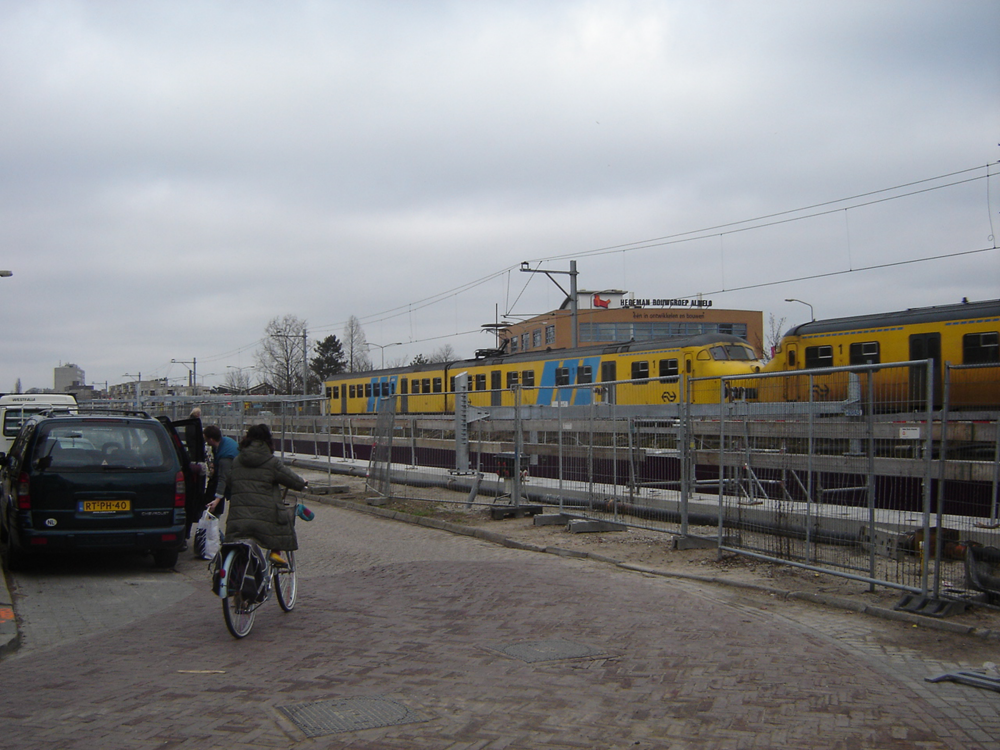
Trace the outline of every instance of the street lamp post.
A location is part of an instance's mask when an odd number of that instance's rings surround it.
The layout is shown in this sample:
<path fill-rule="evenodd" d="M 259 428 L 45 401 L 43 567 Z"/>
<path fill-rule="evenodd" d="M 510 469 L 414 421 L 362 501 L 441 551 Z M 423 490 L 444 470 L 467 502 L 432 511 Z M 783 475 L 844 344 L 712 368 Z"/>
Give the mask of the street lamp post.
<path fill-rule="evenodd" d="M 395 342 L 383 345 L 381 345 L 369 342 L 366 342 L 366 346 L 370 347 L 374 346 L 380 348 L 381 352 L 381 369 L 385 369 L 384 353 L 384 349 L 393 346 L 402 345 L 402 342 Z"/>
<path fill-rule="evenodd" d="M 815 321 L 815 317 L 813 309 L 813 305 L 809 303 L 799 299 L 793 298 L 786 298 L 785 301 L 788 302 L 795 302 L 806 305 L 810 310 L 811 321 Z"/>

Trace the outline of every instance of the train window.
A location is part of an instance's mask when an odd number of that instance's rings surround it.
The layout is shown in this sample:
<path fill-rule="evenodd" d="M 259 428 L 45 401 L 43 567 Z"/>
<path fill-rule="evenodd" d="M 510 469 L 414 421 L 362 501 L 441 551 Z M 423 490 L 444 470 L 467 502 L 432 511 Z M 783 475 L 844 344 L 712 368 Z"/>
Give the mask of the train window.
<path fill-rule="evenodd" d="M 349 398 L 353 398 L 357 397 L 355 392 L 356 388 L 352 383 L 349 387 Z"/>
<path fill-rule="evenodd" d="M 421 381 L 421 391 L 426 394 L 431 392 L 430 378 L 422 378 Z"/>
<path fill-rule="evenodd" d="M 405 378 L 401 378 L 400 383 L 401 395 L 408 395 L 408 387 L 409 381 Z"/>
<path fill-rule="evenodd" d="M 560 367 L 555 369 L 555 386 L 566 386 L 570 385 L 570 370 L 566 367 Z"/>
<path fill-rule="evenodd" d="M 737 345 L 726 345 L 724 348 L 726 356 L 721 358 L 736 361 L 752 361 L 758 359 L 753 350 L 745 346 Z"/>
<path fill-rule="evenodd" d="M 714 358 L 710 351 L 706 349 L 701 349 L 697 354 L 696 359 L 702 361 L 710 360 Z M 721 347 L 717 347 L 715 348 L 721 349 Z"/>
<path fill-rule="evenodd" d="M 879 342 L 861 342 L 851 343 L 849 349 L 850 365 L 875 364 L 880 364 L 880 347 Z"/>
<path fill-rule="evenodd" d="M 521 373 L 523 386 L 528 387 L 533 387 L 535 384 L 535 374 L 533 370 L 526 370 Z"/>
<path fill-rule="evenodd" d="M 649 361 L 634 361 L 631 365 L 631 379 L 636 380 L 645 379 L 649 378 Z"/>
<path fill-rule="evenodd" d="M 486 391 L 486 377 L 485 373 L 475 374 L 475 390 Z"/>
<path fill-rule="evenodd" d="M 832 346 L 826 345 L 805 348 L 805 365 L 806 369 L 829 367 L 833 366 L 833 353 Z"/>
<path fill-rule="evenodd" d="M 578 368 L 577 375 L 577 384 L 588 384 L 593 382 L 593 370 L 591 366 L 582 366 Z"/>
<path fill-rule="evenodd" d="M 787 364 L 788 368 L 793 369 L 797 367 L 796 362 L 796 349 L 789 349 L 787 356 Z"/>
<path fill-rule="evenodd" d="M 679 375 L 678 360 L 676 359 L 663 359 L 659 361 L 659 377 L 664 378 L 673 377 Z"/>
<path fill-rule="evenodd" d="M 1000 337 L 997 332 L 984 332 L 967 334 L 963 336 L 963 364 L 987 364 L 1000 362 Z"/>
<path fill-rule="evenodd" d="M 392 384 L 388 381 L 384 381 L 382 384 L 382 397 L 387 398 L 392 395 Z"/>
<path fill-rule="evenodd" d="M 516 371 L 508 371 L 507 374 L 506 383 L 508 389 L 517 386 L 519 383 L 519 373 Z"/>
<path fill-rule="evenodd" d="M 433 393 L 441 393 L 443 390 L 443 382 L 442 378 L 433 378 Z"/>
<path fill-rule="evenodd" d="M 411 392 L 414 394 L 420 394 L 420 383 L 419 379 L 414 378 L 411 382 Z"/>
<path fill-rule="evenodd" d="M 367 382 L 364 386 L 364 393 L 366 398 L 372 398 L 372 384 Z"/>

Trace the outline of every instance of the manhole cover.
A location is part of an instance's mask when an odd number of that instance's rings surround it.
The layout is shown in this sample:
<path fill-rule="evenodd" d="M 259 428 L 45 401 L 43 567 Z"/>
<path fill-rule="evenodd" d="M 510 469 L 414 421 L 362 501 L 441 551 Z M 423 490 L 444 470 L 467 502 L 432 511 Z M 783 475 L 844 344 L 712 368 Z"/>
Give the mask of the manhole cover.
<path fill-rule="evenodd" d="M 588 646 L 563 639 L 557 638 L 545 640 L 503 644 L 492 647 L 496 651 L 528 663 L 567 659 L 606 656 L 606 652 Z"/>
<path fill-rule="evenodd" d="M 377 696 L 376 697 L 354 698 L 314 702 L 278 707 L 301 731 L 309 737 L 426 721 L 428 717 L 422 715 L 397 702 Z"/>

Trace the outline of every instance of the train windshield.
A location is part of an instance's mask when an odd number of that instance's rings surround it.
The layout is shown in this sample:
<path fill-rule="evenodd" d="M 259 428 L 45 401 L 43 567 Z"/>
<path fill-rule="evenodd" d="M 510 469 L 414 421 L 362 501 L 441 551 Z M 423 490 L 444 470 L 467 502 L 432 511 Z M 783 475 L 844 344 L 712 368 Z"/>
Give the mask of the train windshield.
<path fill-rule="evenodd" d="M 710 350 L 713 359 L 718 360 L 749 361 L 755 361 L 757 358 L 753 350 L 746 346 L 732 344 L 730 345 L 720 345 L 711 347 Z"/>

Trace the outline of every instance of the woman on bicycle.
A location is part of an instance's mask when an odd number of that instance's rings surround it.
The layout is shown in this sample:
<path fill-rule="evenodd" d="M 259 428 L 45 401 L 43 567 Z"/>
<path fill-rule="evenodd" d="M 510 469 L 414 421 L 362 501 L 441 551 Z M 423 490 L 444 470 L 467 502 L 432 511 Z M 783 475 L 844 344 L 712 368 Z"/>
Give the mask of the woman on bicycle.
<path fill-rule="evenodd" d="M 240 445 L 240 451 L 233 463 L 227 483 L 230 501 L 226 530 L 226 539 L 251 538 L 270 551 L 271 561 L 277 565 L 288 565 L 279 552 L 292 551 L 298 548 L 293 522 L 294 505 L 285 504 L 281 486 L 300 491 L 306 487 L 306 481 L 283 465 L 280 459 L 273 455 L 272 435 L 267 425 L 259 424 L 249 428 Z"/>

